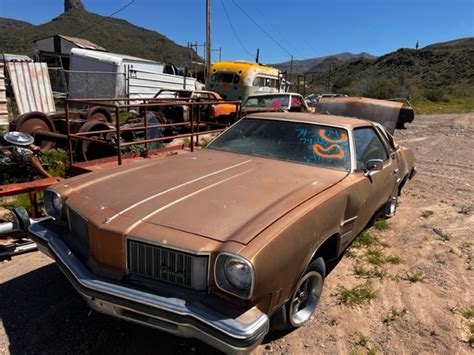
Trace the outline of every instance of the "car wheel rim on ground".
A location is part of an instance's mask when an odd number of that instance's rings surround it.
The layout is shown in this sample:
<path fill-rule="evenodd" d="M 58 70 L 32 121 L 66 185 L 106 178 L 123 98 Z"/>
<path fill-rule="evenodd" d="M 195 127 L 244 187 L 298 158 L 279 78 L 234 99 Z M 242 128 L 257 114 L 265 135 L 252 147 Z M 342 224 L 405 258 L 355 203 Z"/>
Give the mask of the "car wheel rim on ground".
<path fill-rule="evenodd" d="M 396 213 L 397 206 L 398 202 L 398 198 L 397 196 L 393 196 L 388 203 L 386 209 L 385 216 L 388 217 L 393 217 Z"/>
<path fill-rule="evenodd" d="M 312 271 L 304 275 L 298 283 L 295 291 L 293 294 L 290 305 L 290 321 L 293 326 L 297 327 L 308 321 L 314 312 L 318 304 L 320 298 L 323 285 L 323 279 L 320 273 Z"/>

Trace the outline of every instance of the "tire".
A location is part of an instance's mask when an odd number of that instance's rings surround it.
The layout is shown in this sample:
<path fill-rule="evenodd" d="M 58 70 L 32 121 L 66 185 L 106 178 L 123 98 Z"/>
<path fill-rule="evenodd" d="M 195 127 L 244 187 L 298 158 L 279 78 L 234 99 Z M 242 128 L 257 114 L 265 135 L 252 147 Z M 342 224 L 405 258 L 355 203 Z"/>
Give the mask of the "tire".
<path fill-rule="evenodd" d="M 391 197 L 389 201 L 388 200 L 382 208 L 381 211 L 382 216 L 387 219 L 392 217 L 395 216 L 398 202 L 398 197 L 396 194 Z"/>
<path fill-rule="evenodd" d="M 295 289 L 292 293 L 289 300 L 283 305 L 281 309 L 272 316 L 270 326 L 272 331 L 279 330 L 287 330 L 297 328 L 308 322 L 315 311 L 319 302 L 321 296 L 326 270 L 324 259 L 318 256 L 308 267 L 297 283 Z"/>

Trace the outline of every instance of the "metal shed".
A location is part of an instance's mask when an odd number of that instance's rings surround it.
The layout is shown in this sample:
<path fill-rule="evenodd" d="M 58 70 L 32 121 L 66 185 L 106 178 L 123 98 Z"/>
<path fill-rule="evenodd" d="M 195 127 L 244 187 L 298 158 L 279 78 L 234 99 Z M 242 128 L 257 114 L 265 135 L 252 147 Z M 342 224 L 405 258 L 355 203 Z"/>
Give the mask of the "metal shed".
<path fill-rule="evenodd" d="M 57 34 L 55 35 L 36 40 L 35 41 L 38 51 L 39 61 L 47 63 L 49 67 L 61 67 L 67 70 L 69 69 L 69 65 L 71 50 L 74 48 L 78 48 L 99 51 L 106 51 L 106 49 L 88 40 L 80 38 Z"/>

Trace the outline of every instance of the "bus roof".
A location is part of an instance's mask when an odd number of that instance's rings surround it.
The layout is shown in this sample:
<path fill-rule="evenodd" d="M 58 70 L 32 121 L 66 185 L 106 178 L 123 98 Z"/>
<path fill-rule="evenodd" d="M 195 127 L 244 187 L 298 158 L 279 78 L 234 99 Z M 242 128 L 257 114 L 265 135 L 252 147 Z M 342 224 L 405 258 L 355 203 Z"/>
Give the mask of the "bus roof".
<path fill-rule="evenodd" d="M 273 67 L 268 66 L 257 63 L 242 61 L 225 61 L 221 62 L 217 62 L 211 65 L 211 73 L 218 71 L 238 72 L 240 71 L 245 72 L 249 72 L 247 74 L 252 71 L 274 75 L 279 75 L 279 70 Z"/>

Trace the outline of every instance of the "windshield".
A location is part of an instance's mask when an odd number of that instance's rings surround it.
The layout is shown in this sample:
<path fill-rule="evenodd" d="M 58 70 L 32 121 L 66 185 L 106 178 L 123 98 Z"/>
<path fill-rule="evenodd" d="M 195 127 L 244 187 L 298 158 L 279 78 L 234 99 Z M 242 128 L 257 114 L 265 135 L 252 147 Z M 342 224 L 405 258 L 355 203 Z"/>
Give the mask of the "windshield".
<path fill-rule="evenodd" d="M 207 149 L 214 149 L 257 156 L 279 160 L 350 171 L 350 156 L 348 134 L 345 129 L 299 122 L 247 118 L 240 121 L 231 127 L 209 145 Z"/>
<path fill-rule="evenodd" d="M 257 107 L 266 108 L 285 108 L 285 109 L 289 107 L 289 95 L 270 95 L 266 96 L 262 95 L 260 96 L 249 96 L 242 106 L 244 108 L 259 108 Z"/>

